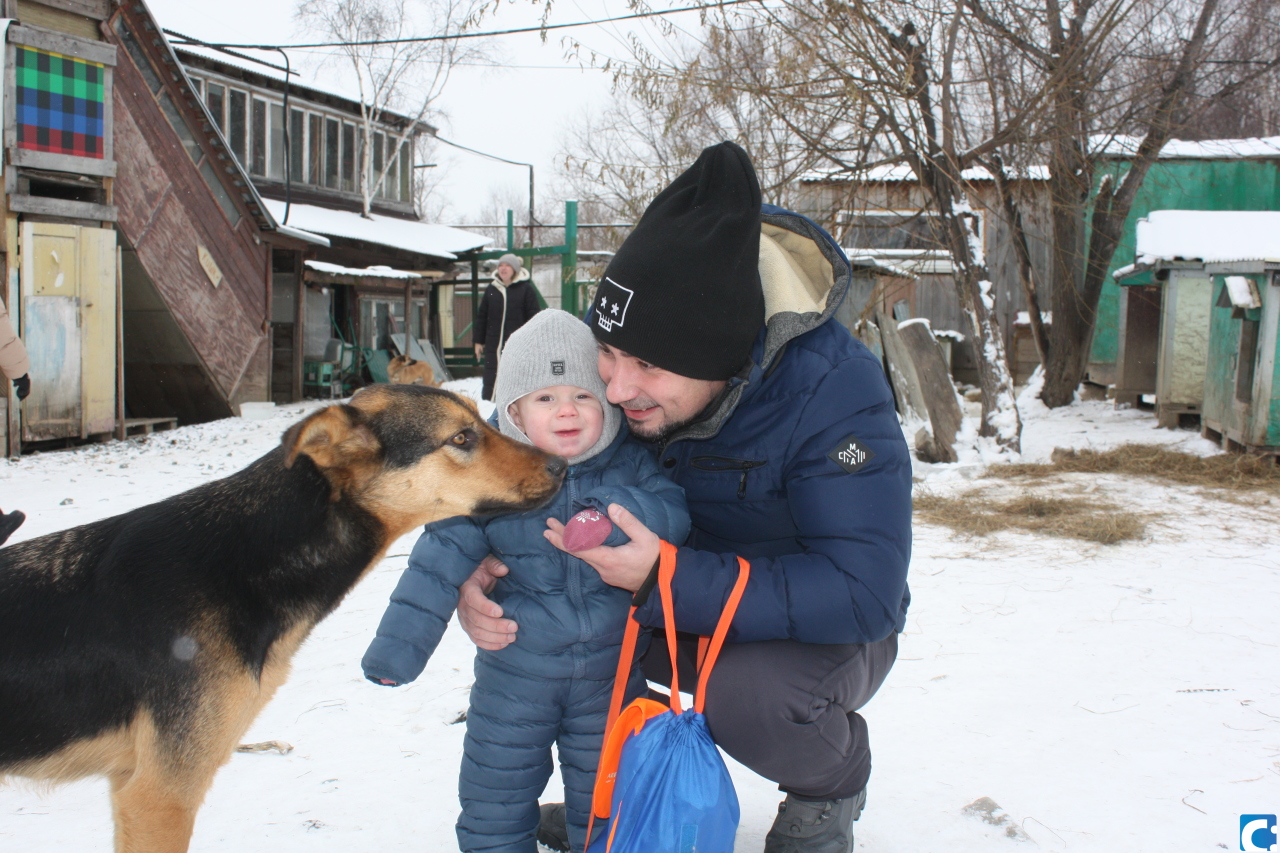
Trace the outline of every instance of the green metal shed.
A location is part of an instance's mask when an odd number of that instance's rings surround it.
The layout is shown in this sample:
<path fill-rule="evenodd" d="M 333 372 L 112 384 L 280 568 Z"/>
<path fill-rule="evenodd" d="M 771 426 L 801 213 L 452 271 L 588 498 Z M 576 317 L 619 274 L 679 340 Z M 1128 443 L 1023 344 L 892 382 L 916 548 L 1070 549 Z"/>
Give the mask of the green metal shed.
<path fill-rule="evenodd" d="M 1158 412 L 1165 394 L 1174 413 L 1195 390 L 1188 387 L 1201 380 L 1202 432 L 1228 449 L 1280 455 L 1280 374 L 1277 356 L 1280 345 L 1280 211 L 1169 211 L 1157 211 L 1137 225 L 1138 256 L 1134 267 L 1116 272 L 1125 281 L 1145 272 L 1165 282 L 1159 351 Z"/>
<path fill-rule="evenodd" d="M 1262 139 L 1214 140 L 1199 142 L 1170 141 L 1152 167 L 1136 197 L 1112 263 L 1112 271 L 1133 267 L 1136 259 L 1135 240 L 1137 222 L 1158 210 L 1251 211 L 1280 211 L 1280 136 Z M 1100 298 L 1087 378 L 1101 385 L 1119 384 L 1122 377 L 1117 373 L 1121 325 L 1121 286 L 1109 275 Z M 1094 176 L 1095 186 L 1108 174 L 1117 181 L 1127 170 L 1138 140 L 1121 139 L 1112 141 Z M 1148 268 L 1126 278 L 1127 286 L 1158 285 Z"/>

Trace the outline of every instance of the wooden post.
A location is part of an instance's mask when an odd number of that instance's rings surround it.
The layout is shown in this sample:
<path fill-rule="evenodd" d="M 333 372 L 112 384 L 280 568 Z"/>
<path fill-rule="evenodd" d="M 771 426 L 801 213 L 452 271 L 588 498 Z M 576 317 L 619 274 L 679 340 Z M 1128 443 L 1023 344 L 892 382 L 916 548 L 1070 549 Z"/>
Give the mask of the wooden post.
<path fill-rule="evenodd" d="M 122 275 L 122 248 L 117 245 L 116 253 L 116 419 L 115 439 L 123 441 L 126 437 L 125 416 L 125 385 L 123 335 L 123 298 Z"/>
<path fill-rule="evenodd" d="M 413 336 L 412 331 L 412 319 L 411 315 L 412 305 L 412 285 L 413 279 L 405 279 L 404 304 L 404 316 L 403 331 L 405 339 L 403 353 L 406 357 L 410 357 L 411 349 L 411 345 L 410 341 Z"/>
<path fill-rule="evenodd" d="M 471 337 L 473 346 L 471 356 L 477 365 L 481 362 L 474 356 L 474 344 L 479 343 L 483 345 L 484 341 L 477 341 L 475 334 L 475 322 L 479 300 L 478 295 L 479 271 L 479 260 L 473 257 L 471 262 Z"/>
<path fill-rule="evenodd" d="M 13 325 L 17 334 L 22 337 L 25 319 L 22 312 L 19 272 L 18 222 L 16 215 L 6 214 L 5 221 L 5 247 L 6 251 L 5 280 L 3 284 L 6 290 L 6 302 Z M 21 420 L 19 406 L 12 383 L 6 383 L 8 387 L 5 392 L 8 396 L 8 421 L 6 454 L 11 458 L 19 458 L 21 451 Z"/>
<path fill-rule="evenodd" d="M 428 285 L 427 298 L 427 327 L 424 331 L 428 341 L 437 345 L 443 350 L 442 339 L 442 331 L 440 327 L 440 285 L 433 283 Z"/>
<path fill-rule="evenodd" d="M 305 275 L 305 267 L 300 250 L 291 253 L 293 257 L 293 267 L 295 271 L 295 315 L 293 345 L 293 362 L 291 374 L 291 400 L 297 402 L 303 399 L 303 382 L 305 351 L 306 296 Z"/>

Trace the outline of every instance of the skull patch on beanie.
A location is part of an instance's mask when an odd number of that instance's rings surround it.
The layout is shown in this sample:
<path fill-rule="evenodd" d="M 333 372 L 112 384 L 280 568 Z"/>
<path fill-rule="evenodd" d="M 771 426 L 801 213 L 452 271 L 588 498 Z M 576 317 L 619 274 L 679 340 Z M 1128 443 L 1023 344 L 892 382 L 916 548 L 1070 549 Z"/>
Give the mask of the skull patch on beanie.
<path fill-rule="evenodd" d="M 634 294 L 632 290 L 621 286 L 606 276 L 599 286 L 597 294 L 595 321 L 597 326 L 607 332 L 611 332 L 615 326 L 621 327 L 625 325 L 627 309 Z"/>
<path fill-rule="evenodd" d="M 758 269 L 761 221 L 761 190 L 750 158 L 741 147 L 728 141 L 704 149 L 696 162 L 656 196 L 608 265 L 592 306 L 592 330 L 598 340 L 666 370 L 694 379 L 725 380 L 737 374 L 748 361 L 752 346 L 764 321 L 764 298 Z"/>

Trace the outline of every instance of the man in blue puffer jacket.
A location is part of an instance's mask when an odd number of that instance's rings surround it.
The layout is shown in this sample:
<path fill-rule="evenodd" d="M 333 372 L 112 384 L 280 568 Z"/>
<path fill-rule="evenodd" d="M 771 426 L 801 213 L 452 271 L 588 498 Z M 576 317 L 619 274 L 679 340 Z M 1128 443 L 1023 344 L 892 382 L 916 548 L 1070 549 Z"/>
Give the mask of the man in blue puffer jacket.
<path fill-rule="evenodd" d="M 736 577 L 738 555 L 750 560 L 752 575 L 708 688 L 706 715 L 713 738 L 733 758 L 776 783 L 787 794 L 765 844 L 766 853 L 850 853 L 871 767 L 866 723 L 857 712 L 878 689 L 892 667 L 909 600 L 906 582 L 911 540 L 911 463 L 881 363 L 833 317 L 851 281 L 849 263 L 835 242 L 811 220 L 762 203 L 758 184 L 747 154 L 730 142 L 706 149 L 697 162 L 658 196 L 609 264 L 588 318 L 600 347 L 599 368 L 610 401 L 621 405 L 634 435 L 649 442 L 662 470 L 685 488 L 694 531 L 679 552 L 673 585 L 676 627 L 689 635 L 710 634 Z M 579 552 L 611 585 L 636 592 L 637 619 L 658 629 L 664 621 L 659 596 L 648 596 L 660 536 L 618 506 L 609 515 L 631 538 L 630 544 Z M 500 649 L 521 619 L 484 600 L 484 590 L 504 569 L 488 560 L 464 586 L 459 618 L 477 645 Z M 556 843 L 559 809 L 546 805 L 540 838 Z M 662 655 L 649 654 L 643 663 L 651 681 L 664 679 Z M 555 536 L 562 525 L 547 521 Z"/>
<path fill-rule="evenodd" d="M 519 639 L 503 650 L 477 653 L 460 782 L 462 813 L 456 826 L 461 850 L 490 853 L 534 853 L 539 814 L 537 801 L 552 771 L 551 744 L 557 743 L 565 789 L 570 835 L 576 850 L 584 846 L 592 790 L 631 594 L 605 583 L 589 565 L 552 545 L 545 537 L 547 515 L 566 520 L 583 510 L 620 505 L 670 541 L 684 542 L 690 527 L 682 489 L 662 474 L 649 451 L 629 440 L 617 407 L 604 403 L 605 389 L 596 369 L 594 340 L 582 322 L 566 312 L 546 309 L 509 338 L 493 392 L 502 433 L 567 457 L 570 464 L 563 486 L 549 505 L 535 511 L 486 519 L 455 518 L 429 526 L 418 541 L 361 665 L 370 681 L 393 686 L 415 680 L 440 641 L 458 600 L 458 588 L 487 553 L 499 556 L 512 568 L 494 592 L 503 609 L 521 619 Z M 621 546 L 629 539 L 615 526 L 604 543 Z M 635 670 L 630 696 L 644 693 L 643 676 Z"/>

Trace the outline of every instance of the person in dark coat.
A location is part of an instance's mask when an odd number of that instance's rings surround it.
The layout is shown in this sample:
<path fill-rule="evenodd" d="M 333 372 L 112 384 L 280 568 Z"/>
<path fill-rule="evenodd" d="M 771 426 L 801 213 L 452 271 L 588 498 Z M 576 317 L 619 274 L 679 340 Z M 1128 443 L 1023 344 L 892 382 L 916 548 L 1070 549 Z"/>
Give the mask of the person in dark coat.
<path fill-rule="evenodd" d="M 551 544 L 545 537 L 547 515 L 567 520 L 586 508 L 601 511 L 612 503 L 623 506 L 668 540 L 683 542 L 690 527 L 682 489 L 663 475 L 649 451 L 629 439 L 618 408 L 603 403 L 605 389 L 596 369 L 596 344 L 583 322 L 565 311 L 546 310 L 512 336 L 496 385 L 498 424 L 504 434 L 566 457 L 570 464 L 564 484 L 550 505 L 535 511 L 488 518 L 456 518 L 429 526 L 418 541 L 362 663 L 366 677 L 377 684 L 396 685 L 415 680 L 440 641 L 458 600 L 458 589 L 486 554 L 500 554 L 512 570 L 495 589 L 496 600 L 522 620 L 518 640 L 500 651 L 477 652 L 460 779 L 461 815 L 456 826 L 461 850 L 491 853 L 535 853 L 540 795 L 552 771 L 551 746 L 557 746 L 565 788 L 569 836 L 579 851 L 584 845 L 595 774 L 632 594 L 606 583 L 588 564 Z M 629 691 L 630 699 L 645 692 L 642 673 L 636 668 Z M 604 541 L 623 545 L 628 539 L 615 527 Z"/>
<path fill-rule="evenodd" d="M 808 218 L 762 203 L 753 167 L 743 150 L 728 142 L 706 149 L 696 163 L 656 197 L 608 266 L 588 318 L 601 350 L 598 366 L 610 401 L 621 406 L 634 436 L 647 440 L 662 470 L 685 489 L 694 529 L 678 555 L 674 581 L 675 623 L 688 659 L 693 636 L 710 633 L 737 575 L 737 557 L 749 559 L 751 576 L 708 688 L 705 711 L 712 737 L 732 758 L 777 784 L 786 795 L 764 845 L 766 853 L 851 853 L 854 822 L 862 813 L 871 766 L 867 724 L 858 711 L 880 688 L 894 661 L 910 598 L 906 582 L 911 549 L 911 462 L 881 362 L 833 318 L 850 285 L 851 266 L 834 240 Z M 664 623 L 661 600 L 649 595 L 661 537 L 620 507 L 609 507 L 610 518 L 631 538 L 627 545 L 578 552 L 609 584 L 635 593 L 636 619 L 656 629 Z M 487 559 L 462 589 L 458 618 L 482 648 L 502 648 L 521 619 L 484 598 L 504 567 Z M 566 849 L 559 805 L 546 804 L 539 838 L 557 849 Z M 658 653 L 642 660 L 649 680 L 667 684 L 670 676 Z M 550 518 L 551 537 L 558 537 L 564 525 Z"/>
<path fill-rule="evenodd" d="M 477 309 L 473 324 L 472 334 L 476 359 L 484 359 L 482 399 L 492 400 L 496 374 L 505 344 L 512 334 L 530 320 L 540 309 L 537 293 L 528 270 L 523 268 L 521 259 L 517 255 L 509 253 L 500 257 L 493 281 L 485 290 Z"/>

